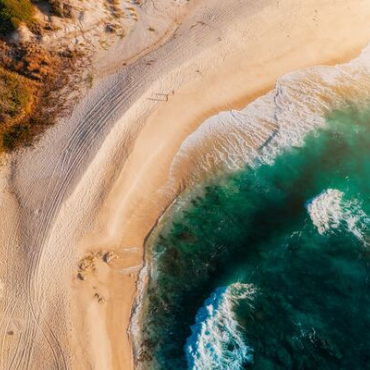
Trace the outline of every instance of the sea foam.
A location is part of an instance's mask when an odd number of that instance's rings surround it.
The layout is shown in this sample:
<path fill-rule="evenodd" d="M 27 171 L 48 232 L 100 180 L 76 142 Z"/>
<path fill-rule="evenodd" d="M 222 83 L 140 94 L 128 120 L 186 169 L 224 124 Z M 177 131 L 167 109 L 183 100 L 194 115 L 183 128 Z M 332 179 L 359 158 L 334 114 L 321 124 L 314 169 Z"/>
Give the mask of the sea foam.
<path fill-rule="evenodd" d="M 234 310 L 240 300 L 245 300 L 252 305 L 256 290 L 254 286 L 249 284 L 235 283 L 226 288 L 218 288 L 205 302 L 204 306 L 198 311 L 195 324 L 192 328 L 192 334 L 188 339 L 185 347 L 188 366 L 188 370 L 201 370 L 208 369 L 219 370 L 223 369 L 236 370 L 240 369 L 247 363 L 253 363 L 253 349 L 247 343 L 242 333 L 242 329 L 238 324 Z"/>
<path fill-rule="evenodd" d="M 343 226 L 345 230 L 350 232 L 366 246 L 370 245 L 366 235 L 367 235 L 368 225 L 370 225 L 370 219 L 364 211 L 362 210 L 360 202 L 356 199 L 346 200 L 344 193 L 336 189 L 327 189 L 309 201 L 306 206 L 311 219 L 317 230 L 320 234 L 331 233 L 335 233 L 339 228 Z"/>
<path fill-rule="evenodd" d="M 340 191 L 335 189 L 328 189 L 309 201 L 306 206 L 311 219 L 316 228 L 321 235 L 324 234 L 330 230 L 338 229 L 344 217 L 342 206 L 342 199 L 344 194 Z"/>
<path fill-rule="evenodd" d="M 275 88 L 270 93 L 261 97 L 240 111 L 233 110 L 219 113 L 203 122 L 198 129 L 185 139 L 174 158 L 171 168 L 171 186 L 183 188 L 196 183 L 206 175 L 218 171 L 237 170 L 246 166 L 255 166 L 261 163 L 272 163 L 278 154 L 286 148 L 302 146 L 307 133 L 326 124 L 325 116 L 334 110 L 341 109 L 352 104 L 358 105 L 361 101 L 365 102 L 369 100 L 370 82 L 370 45 L 360 56 L 349 63 L 331 67 L 319 66 L 290 73 L 278 79 Z"/>

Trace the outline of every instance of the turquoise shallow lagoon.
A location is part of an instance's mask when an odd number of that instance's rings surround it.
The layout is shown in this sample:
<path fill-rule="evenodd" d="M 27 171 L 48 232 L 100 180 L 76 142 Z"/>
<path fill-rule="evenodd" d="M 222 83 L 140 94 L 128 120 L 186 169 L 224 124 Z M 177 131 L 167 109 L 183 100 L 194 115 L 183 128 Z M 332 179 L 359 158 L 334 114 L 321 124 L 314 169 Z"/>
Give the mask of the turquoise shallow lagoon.
<path fill-rule="evenodd" d="M 218 177 L 204 185 L 202 190 L 185 195 L 164 220 L 149 240 L 149 281 L 143 307 L 142 343 L 138 359 L 145 369 L 195 369 L 200 370 L 223 369 L 359 369 L 370 369 L 370 119 L 370 111 L 347 110 L 329 115 L 326 127 L 308 135 L 304 146 L 283 151 L 271 165 L 263 164 L 230 175 Z"/>

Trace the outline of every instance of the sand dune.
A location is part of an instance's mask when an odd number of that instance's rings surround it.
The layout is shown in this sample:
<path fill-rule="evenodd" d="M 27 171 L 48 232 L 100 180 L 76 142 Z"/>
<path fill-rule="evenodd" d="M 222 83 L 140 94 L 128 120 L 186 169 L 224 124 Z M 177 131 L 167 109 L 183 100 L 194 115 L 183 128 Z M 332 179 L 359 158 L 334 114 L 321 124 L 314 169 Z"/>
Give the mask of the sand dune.
<path fill-rule="evenodd" d="M 0 177 L 2 217 L 0 223 L 1 249 L 3 257 L 0 263 L 0 369 L 133 369 L 131 341 L 127 332 L 136 290 L 137 277 L 143 262 L 144 240 L 165 208 L 173 201 L 181 187 L 176 181 L 168 182 L 171 164 L 183 141 L 209 117 L 221 111 L 242 108 L 271 89 L 279 77 L 294 70 L 321 64 L 332 64 L 351 60 L 366 46 L 370 38 L 370 4 L 364 0 L 343 1 L 337 0 L 278 1 L 202 0 L 189 2 L 183 12 L 166 14 L 179 26 L 169 28 L 166 36 L 154 41 L 154 47 L 138 51 L 137 58 L 129 58 L 136 53 L 126 51 L 127 45 L 115 46 L 104 63 L 104 68 L 115 72 L 99 80 L 70 116 L 45 134 L 36 148 L 24 150 L 6 158 Z M 135 36 L 131 34 L 130 45 L 135 45 Z M 182 171 L 185 178 L 188 170 L 185 166 Z M 132 64 L 122 65 L 128 58 Z M 100 59 L 96 65 L 103 68 Z"/>

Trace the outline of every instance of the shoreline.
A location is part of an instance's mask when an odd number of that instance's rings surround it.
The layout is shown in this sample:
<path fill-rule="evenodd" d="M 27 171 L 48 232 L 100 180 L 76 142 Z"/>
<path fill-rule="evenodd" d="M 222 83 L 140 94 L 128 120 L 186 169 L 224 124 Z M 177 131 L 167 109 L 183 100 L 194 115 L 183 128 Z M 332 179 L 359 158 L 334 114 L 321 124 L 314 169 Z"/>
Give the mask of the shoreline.
<path fill-rule="evenodd" d="M 144 263 L 143 267 L 140 271 L 137 284 L 138 287 L 137 292 L 138 292 L 133 305 L 132 316 L 130 317 L 129 330 L 132 339 L 134 351 L 134 356 L 137 356 L 136 350 L 140 348 L 137 344 L 141 342 L 140 329 L 142 322 L 142 312 L 148 281 L 148 258 L 152 261 L 151 257 L 146 257 L 150 241 L 156 234 L 160 225 L 166 217 L 166 223 L 171 224 L 171 213 L 177 211 L 172 208 L 180 198 L 178 197 L 183 197 L 189 191 L 194 193 L 195 187 L 201 187 L 210 179 L 214 178 L 218 174 L 210 171 L 191 185 L 180 190 L 169 205 L 162 211 L 154 225 L 145 238 L 143 243 L 144 247 L 144 256 L 143 254 Z M 318 77 L 325 77 L 325 72 L 324 67 L 328 67 L 337 68 L 350 71 L 349 65 L 355 64 L 361 59 L 366 59 L 365 54 L 369 56 L 370 47 L 369 43 L 355 58 L 331 65 L 319 66 L 315 66 L 311 68 L 307 68 L 290 73 L 280 77 L 283 79 L 288 79 L 296 73 L 298 75 L 309 75 L 315 69 L 322 67 L 321 73 L 318 74 Z M 355 97 L 351 96 L 351 99 L 347 101 L 345 100 L 339 104 L 340 100 L 333 99 L 334 106 L 334 110 L 339 109 L 336 104 L 350 105 L 357 101 L 360 107 L 363 103 L 368 104 L 370 97 L 366 89 L 363 91 L 354 89 Z M 252 106 L 256 101 L 245 106 L 242 112 L 246 111 L 249 108 L 253 109 Z M 262 100 L 267 99 L 269 94 L 258 97 Z M 370 87 L 370 81 L 368 77 L 364 84 Z M 222 170 L 218 169 L 218 173 L 225 175 L 225 168 Z M 268 143 L 264 143 L 258 150 L 267 147 Z M 350 87 L 340 86 L 339 89 L 343 88 L 345 92 Z M 230 174 L 234 173 L 235 169 L 230 170 Z M 320 124 L 314 129 L 321 128 Z M 193 134 L 197 136 L 197 129 Z M 137 326 L 135 331 L 131 328 Z M 142 367 L 136 363 L 139 369 Z M 186 140 L 191 139 L 189 135 Z M 176 156 L 180 153 L 177 151 Z M 304 136 L 310 132 L 309 130 Z M 357 70 L 354 67 L 354 72 Z"/>
<path fill-rule="evenodd" d="M 329 60 L 322 60 L 316 61 L 314 65 L 320 64 L 323 65 L 333 65 L 338 64 L 341 62 L 346 62 L 352 60 L 362 49 L 366 44 L 362 44 L 362 45 L 359 49 L 355 50 L 348 51 L 343 53 L 339 53 L 334 57 Z M 239 107 L 244 106 L 249 102 L 253 101 L 257 97 L 264 94 L 256 93 L 257 94 L 252 94 L 253 98 L 251 99 L 247 98 L 246 101 L 243 98 L 239 100 L 239 104 L 232 104 L 235 109 Z M 265 92 L 269 91 L 274 85 L 268 85 L 261 91 Z M 208 111 L 208 115 L 202 118 L 202 123 L 207 116 L 212 114 Z M 159 207 L 161 208 L 160 215 L 162 215 L 164 211 L 163 212 L 163 207 Z M 150 233 L 150 231 L 146 231 L 145 234 L 148 235 L 147 233 Z M 155 221 L 153 216 L 152 222 L 156 222 Z M 196 122 L 193 127 L 197 127 Z M 213 113 L 217 113 L 216 109 Z M 168 200 L 169 203 L 172 200 Z M 159 121 L 159 119 L 156 120 Z"/>
<path fill-rule="evenodd" d="M 0 225 L 0 236 L 5 242 L 2 250 L 9 260 L 0 275 L 5 287 L 5 299 L 0 302 L 3 313 L 1 329 L 3 340 L 2 350 L 9 355 L 1 361 L 5 369 L 14 364 L 32 363 L 31 368 L 48 369 L 54 363 L 67 364 L 70 369 L 133 369 L 131 341 L 125 334 L 129 325 L 139 274 L 144 262 L 144 243 L 160 216 L 177 197 L 181 185 L 171 188 L 167 184 L 173 159 L 184 140 L 208 118 L 221 111 L 242 108 L 271 89 L 279 77 L 291 71 L 317 65 L 350 60 L 369 43 L 370 6 L 364 0 L 357 0 L 348 11 L 347 5 L 331 0 L 323 5 L 317 0 L 312 1 L 306 7 L 289 0 L 277 7 L 275 2 L 265 0 L 262 4 L 231 2 L 226 5 L 217 0 L 204 0 L 193 7 L 182 21 L 174 37 L 170 37 L 160 47 L 114 74 L 100 80 L 76 108 L 71 118 L 61 122 L 47 132 L 35 149 L 26 149 L 9 158 L 8 174 L 1 184 L 5 193 L 2 206 L 8 217 Z M 92 269 L 83 281 L 77 278 L 79 261 L 91 255 Z M 5 336 L 12 329 L 20 342 Z M 156 94 L 164 94 L 168 99 L 158 103 Z M 35 318 L 29 312 L 29 301 L 36 310 Z M 26 356 L 17 351 L 18 344 L 26 349 Z M 105 258 L 111 252 L 112 259 Z"/>
<path fill-rule="evenodd" d="M 212 306 L 212 299 L 219 290 L 236 282 L 253 286 L 257 264 L 249 262 L 249 270 L 241 268 L 248 264 L 246 256 L 256 257 L 256 249 L 249 250 L 249 239 L 254 246 L 258 244 L 253 229 L 247 225 L 264 228 L 265 220 L 271 237 L 262 238 L 261 254 L 257 253 L 263 271 L 265 260 L 272 259 L 271 288 L 270 295 L 264 294 L 274 313 L 274 304 L 270 296 L 276 294 L 276 275 L 284 275 L 284 269 L 276 270 L 276 262 L 283 255 L 290 273 L 291 248 L 295 251 L 308 246 L 308 251 L 292 258 L 299 267 L 295 282 L 303 279 L 303 289 L 315 289 L 310 283 L 325 270 L 332 276 L 327 260 L 319 274 L 310 273 L 312 264 L 305 264 L 310 258 L 310 252 L 314 255 L 313 262 L 324 253 L 314 247 L 329 246 L 329 262 L 333 255 L 328 235 L 336 237 L 342 247 L 342 238 L 347 238 L 346 231 L 355 241 L 350 239 L 345 246 L 366 249 L 366 230 L 368 226 L 369 203 L 365 199 L 358 201 L 363 194 L 351 191 L 348 183 L 355 182 L 358 171 L 366 174 L 366 166 L 358 167 L 353 160 L 361 153 L 366 159 L 366 145 L 362 146 L 364 133 L 369 131 L 370 79 L 369 46 L 365 57 L 360 64 L 353 60 L 354 68 L 339 67 L 351 77 L 360 69 L 366 76 L 366 84 L 358 102 L 354 96 L 338 110 L 324 117 L 326 124 L 309 133 L 305 145 L 292 147 L 286 151 L 280 152 L 280 159 L 264 167 L 262 171 L 255 167 L 252 176 L 246 168 L 223 181 L 218 179 L 206 184 L 205 192 L 209 197 L 199 197 L 198 190 L 194 196 L 180 197 L 178 206 L 167 212 L 167 216 L 145 244 L 148 264 L 148 270 L 153 278 L 146 295 L 153 299 L 143 303 L 143 311 L 148 314 L 142 326 L 144 364 L 137 369 L 151 368 L 148 364 L 163 364 L 152 368 L 172 368 L 170 364 L 185 363 L 177 368 L 186 369 L 185 354 L 189 368 L 198 368 L 193 364 L 199 359 L 200 369 L 207 368 L 204 364 L 216 353 L 213 364 L 220 367 L 221 353 L 225 355 L 222 359 L 228 359 L 231 352 L 227 348 L 228 338 L 222 341 L 225 315 L 218 319 L 219 307 Z M 266 355 L 268 336 L 259 334 L 264 321 L 257 317 L 255 326 L 259 329 L 252 334 L 253 341 L 248 342 L 249 331 L 245 331 L 245 342 L 256 349 L 256 363 Z M 325 324 L 325 305 L 320 306 L 321 299 L 315 299 L 314 315 Z M 296 313 L 300 315 L 302 307 L 299 293 L 288 298 L 290 308 L 296 303 Z M 287 331 L 286 347 L 292 360 L 296 360 L 290 339 L 297 337 Z M 362 84 L 359 75 L 345 80 L 348 87 Z M 240 321 L 241 327 L 249 329 L 249 323 L 256 317 L 251 314 Z M 261 288 L 265 294 L 265 275 L 259 270 Z M 307 181 L 307 190 L 299 178 L 311 179 L 311 175 L 317 181 Z M 306 314 L 305 328 L 310 328 L 311 315 Z M 328 162 L 332 164 L 333 176 L 326 174 Z M 268 214 L 273 218 L 253 216 L 259 211 Z M 294 286 L 287 273 L 282 278 L 283 286 L 286 281 Z M 212 334 L 214 319 L 221 327 Z M 322 243 L 311 242 L 315 236 L 323 237 Z M 283 237 L 276 238 L 275 229 L 282 230 Z M 223 272 L 218 275 L 214 267 L 220 264 Z M 272 351 L 270 364 L 274 364 L 276 352 Z M 341 161 L 348 161 L 352 164 L 351 171 Z M 240 356 L 242 352 L 238 346 L 234 356 Z M 310 236 L 305 242 L 301 235 L 305 233 Z M 289 222 L 278 217 L 285 213 Z M 355 360 L 349 350 L 349 363 Z M 282 178 L 291 178 L 290 182 L 278 181 Z M 271 197 L 272 191 L 276 191 L 277 199 Z M 318 166 L 324 169 L 324 173 L 315 170 Z M 337 356 L 338 364 L 342 363 L 342 356 Z M 346 346 L 343 341 L 344 348 L 337 347 L 340 354 Z M 220 251 L 220 245 L 225 247 L 225 254 Z M 280 331 L 271 332 L 278 338 Z M 307 274 L 302 274 L 302 269 L 307 268 Z M 295 284 L 298 293 L 301 285 Z M 366 286 L 366 276 L 361 280 Z M 194 346 L 189 352 L 189 342 Z M 212 251 L 216 244 L 218 252 Z M 355 251 L 354 260 L 359 260 Z M 273 211 L 266 206 L 269 202 Z M 316 203 L 311 210 L 310 203 Z M 280 252 L 274 254 L 274 247 Z M 249 222 L 248 211 L 252 214 Z M 343 273 L 344 282 L 348 277 Z M 238 248 L 234 248 L 233 239 Z M 347 171 L 352 174 L 343 175 Z"/>
<path fill-rule="evenodd" d="M 132 349 L 133 356 L 134 362 L 137 366 L 137 361 L 136 359 L 137 355 L 135 347 L 140 342 L 141 338 L 139 330 L 140 330 L 141 317 L 142 311 L 143 299 L 145 298 L 146 288 L 148 281 L 148 276 L 147 261 L 146 256 L 148 252 L 147 248 L 149 241 L 152 237 L 157 228 L 167 214 L 167 212 L 171 210 L 172 207 L 176 202 L 178 198 L 177 196 L 166 208 L 160 215 L 150 231 L 145 238 L 143 244 L 143 265 L 138 274 L 136 285 L 136 292 L 134 298 L 128 323 L 127 332 Z"/>

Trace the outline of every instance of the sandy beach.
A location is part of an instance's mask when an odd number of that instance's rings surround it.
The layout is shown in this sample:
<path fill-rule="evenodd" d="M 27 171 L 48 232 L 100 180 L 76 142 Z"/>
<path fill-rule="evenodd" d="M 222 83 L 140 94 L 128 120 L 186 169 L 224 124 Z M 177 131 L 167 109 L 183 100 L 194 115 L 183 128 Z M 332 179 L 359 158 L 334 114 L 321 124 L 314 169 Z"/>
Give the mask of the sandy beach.
<path fill-rule="evenodd" d="M 222 111 L 243 108 L 272 89 L 278 78 L 289 72 L 318 65 L 332 65 L 349 61 L 358 55 L 370 40 L 370 4 L 364 0 L 294 1 L 200 0 L 180 3 L 176 11 L 169 10 L 160 20 L 151 20 L 152 28 L 161 30 L 149 45 L 142 41 L 143 28 L 134 29 L 127 38 L 111 48 L 103 59 L 99 56 L 96 61 L 96 80 L 92 88 L 69 116 L 50 129 L 34 147 L 22 150 L 4 158 L 0 176 L 2 218 L 0 222 L 1 252 L 4 257 L 0 262 L 0 369 L 103 369 L 134 369 L 134 362 L 129 324 L 137 288 L 138 276 L 144 261 L 144 241 L 165 209 L 188 184 L 182 179 L 191 178 L 192 168 L 181 168 L 181 177 L 170 176 L 171 164 L 183 141 L 208 118 Z"/>

